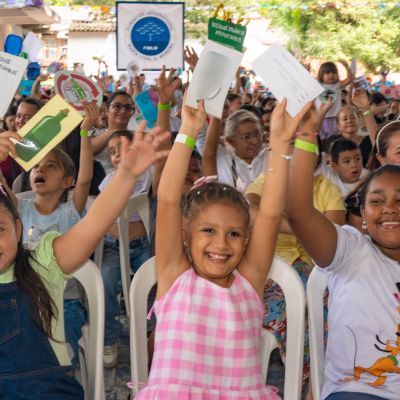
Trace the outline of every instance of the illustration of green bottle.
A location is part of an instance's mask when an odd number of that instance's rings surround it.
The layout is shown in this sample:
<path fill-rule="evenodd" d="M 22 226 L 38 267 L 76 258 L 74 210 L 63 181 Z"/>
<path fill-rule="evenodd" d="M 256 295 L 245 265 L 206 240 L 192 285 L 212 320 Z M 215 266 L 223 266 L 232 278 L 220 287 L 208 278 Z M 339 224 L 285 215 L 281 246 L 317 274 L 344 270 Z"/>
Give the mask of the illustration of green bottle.
<path fill-rule="evenodd" d="M 28 162 L 54 138 L 61 130 L 61 121 L 68 116 L 69 110 L 65 109 L 60 111 L 54 116 L 46 115 L 23 137 L 23 141 L 15 143 L 18 157 L 27 162 Z"/>
<path fill-rule="evenodd" d="M 85 92 L 79 84 L 72 78 L 70 78 L 72 88 L 76 97 L 81 100 L 86 98 L 86 96 Z"/>

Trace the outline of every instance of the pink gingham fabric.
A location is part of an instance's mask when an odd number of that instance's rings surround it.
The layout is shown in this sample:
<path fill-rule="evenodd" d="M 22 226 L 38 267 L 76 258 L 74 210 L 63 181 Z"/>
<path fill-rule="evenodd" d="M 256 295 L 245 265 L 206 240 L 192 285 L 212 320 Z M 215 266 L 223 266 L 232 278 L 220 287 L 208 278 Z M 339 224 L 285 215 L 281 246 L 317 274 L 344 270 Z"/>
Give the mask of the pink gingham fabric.
<path fill-rule="evenodd" d="M 265 385 L 261 374 L 260 357 L 260 342 L 262 321 L 264 309 L 263 305 L 250 283 L 235 271 L 235 279 L 230 288 L 223 288 L 198 276 L 192 269 L 187 269 L 174 283 L 168 292 L 153 305 L 157 320 L 154 357 L 148 383 L 136 396 L 135 400 L 165 399 L 184 400 L 271 400 L 280 399 L 276 388 Z"/>

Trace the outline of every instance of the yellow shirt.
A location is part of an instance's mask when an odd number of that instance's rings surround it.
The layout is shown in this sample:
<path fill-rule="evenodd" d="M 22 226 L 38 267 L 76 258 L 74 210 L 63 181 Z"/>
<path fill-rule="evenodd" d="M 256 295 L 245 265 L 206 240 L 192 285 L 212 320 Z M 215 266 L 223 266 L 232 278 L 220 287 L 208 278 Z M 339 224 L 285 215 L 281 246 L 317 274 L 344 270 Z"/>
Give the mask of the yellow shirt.
<path fill-rule="evenodd" d="M 345 204 L 340 189 L 321 174 L 314 176 L 313 197 L 314 207 L 322 213 L 328 211 L 345 210 Z M 297 258 L 301 258 L 305 262 L 311 266 L 313 265 L 312 260 L 299 243 L 293 234 L 279 233 L 276 248 L 276 255 L 282 257 L 285 261 L 291 265 Z M 261 197 L 264 181 L 264 175 L 260 174 L 248 187 L 245 194 L 255 194 Z"/>
<path fill-rule="evenodd" d="M 71 365 L 65 342 L 64 320 L 63 309 L 63 303 L 64 283 L 69 277 L 62 272 L 58 265 L 53 252 L 53 240 L 60 235 L 58 232 L 46 232 L 39 241 L 33 253 L 34 260 L 30 259 L 30 263 L 32 267 L 40 276 L 56 306 L 58 311 L 58 318 L 52 320 L 52 330 L 53 336 L 56 341 L 49 339 L 51 345 L 61 366 Z M 0 284 L 9 283 L 15 281 L 14 270 L 14 264 L 7 269 L 7 270 L 0 274 Z"/>

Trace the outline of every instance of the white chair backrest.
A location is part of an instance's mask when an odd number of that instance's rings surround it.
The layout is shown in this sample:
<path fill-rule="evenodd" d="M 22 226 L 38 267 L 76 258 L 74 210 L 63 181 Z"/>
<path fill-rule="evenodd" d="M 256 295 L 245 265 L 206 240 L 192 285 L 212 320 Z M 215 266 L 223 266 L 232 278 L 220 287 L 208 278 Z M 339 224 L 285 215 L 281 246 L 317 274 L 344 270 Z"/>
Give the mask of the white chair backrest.
<path fill-rule="evenodd" d="M 97 246 L 96 249 L 94 253 L 94 262 L 99 269 L 101 269 L 102 265 L 103 254 L 104 246 L 104 239 L 103 237 Z M 93 204 L 96 198 L 96 196 L 89 195 L 87 199 L 86 206 L 86 211 L 88 211 Z"/>
<path fill-rule="evenodd" d="M 301 396 L 302 386 L 303 358 L 304 348 L 305 310 L 306 304 L 304 286 L 299 275 L 295 269 L 280 258 L 275 256 L 272 264 L 268 278 L 276 282 L 281 288 L 285 296 L 286 308 L 287 334 L 285 371 L 284 396 L 284 400 L 300 400 Z M 264 369 L 268 365 L 262 365 Z"/>
<path fill-rule="evenodd" d="M 303 362 L 304 340 L 305 298 L 305 293 L 302 281 L 296 271 L 282 260 L 274 257 L 270 272 L 269 277 L 280 285 L 285 295 L 287 319 L 287 351 L 285 375 L 285 400 L 300 400 L 301 396 Z M 147 315 L 147 300 L 149 292 L 156 282 L 156 273 L 155 256 L 143 264 L 133 278 L 130 289 L 130 304 L 131 308 L 130 331 L 131 359 L 131 373 L 133 386 L 132 395 L 136 394 L 140 386 L 146 383 L 148 378 L 148 363 L 146 327 Z M 266 355 L 271 347 L 276 347 L 275 338 L 263 329 L 261 351 L 261 357 L 263 376 L 266 377 L 268 360 Z"/>
<path fill-rule="evenodd" d="M 21 172 L 14 180 L 12 186 L 12 191 L 16 194 L 22 192 L 22 188 L 24 172 Z"/>
<path fill-rule="evenodd" d="M 147 339 L 147 301 L 149 293 L 151 289 L 157 281 L 156 270 L 155 257 L 152 257 L 143 264 L 135 274 L 130 287 L 129 300 L 131 309 L 130 328 L 130 341 L 131 363 L 131 376 L 133 385 L 132 392 L 133 398 L 141 385 L 147 383 L 148 377 L 148 362 Z"/>
<path fill-rule="evenodd" d="M 128 203 L 124 210 L 118 219 L 119 245 L 121 272 L 121 282 L 127 316 L 129 317 L 131 313 L 129 301 L 129 289 L 131 282 L 131 278 L 132 272 L 130 264 L 129 249 L 129 218 L 135 213 L 139 214 L 145 227 L 148 238 L 150 233 L 149 230 L 150 218 L 148 192 L 143 192 L 129 199 Z"/>
<path fill-rule="evenodd" d="M 319 400 L 323 384 L 324 368 L 325 355 L 324 344 L 324 310 L 323 303 L 324 293 L 327 285 L 325 276 L 316 268 L 314 268 L 310 275 L 307 285 L 307 295 L 309 331 L 310 365 L 313 400 Z"/>
<path fill-rule="evenodd" d="M 34 199 L 35 197 L 35 192 L 31 190 L 27 191 L 21 192 L 14 192 L 16 195 L 17 199 Z M 14 185 L 13 186 L 14 188 Z"/>
<path fill-rule="evenodd" d="M 80 282 L 84 289 L 87 297 L 89 317 L 89 329 L 83 330 L 89 336 L 83 338 L 85 358 L 84 365 L 80 366 L 87 378 L 84 383 L 85 395 L 85 400 L 105 400 L 103 366 L 104 336 L 104 327 L 105 321 L 104 290 L 102 278 L 98 268 L 91 260 L 87 260 L 79 269 L 74 272 L 72 276 Z"/>

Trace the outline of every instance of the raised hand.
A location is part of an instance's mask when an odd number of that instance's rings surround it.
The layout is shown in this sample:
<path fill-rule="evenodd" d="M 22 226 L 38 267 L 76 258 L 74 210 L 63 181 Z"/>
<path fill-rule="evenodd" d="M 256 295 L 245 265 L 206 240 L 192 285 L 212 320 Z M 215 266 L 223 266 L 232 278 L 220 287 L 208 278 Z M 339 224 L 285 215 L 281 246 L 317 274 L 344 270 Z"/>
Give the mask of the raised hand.
<path fill-rule="evenodd" d="M 357 90 L 353 95 L 351 100 L 352 102 L 355 106 L 363 111 L 367 111 L 370 107 L 370 102 L 367 94 L 366 91 L 362 90 Z"/>
<path fill-rule="evenodd" d="M 0 162 L 5 160 L 8 156 L 10 153 L 13 157 L 17 158 L 17 154 L 14 142 L 17 141 L 17 142 L 21 142 L 22 140 L 21 136 L 14 132 L 9 131 L 5 131 L 0 133 Z"/>
<path fill-rule="evenodd" d="M 180 79 L 174 79 L 175 68 L 170 69 L 168 76 L 166 76 L 166 69 L 164 64 L 161 72 L 159 76 L 156 80 L 157 85 L 154 89 L 156 90 L 160 103 L 165 104 L 169 104 L 173 95 L 175 91 L 180 85 Z"/>
<path fill-rule="evenodd" d="M 284 142 L 289 143 L 295 135 L 297 129 L 300 123 L 308 112 L 310 111 L 313 103 L 311 102 L 307 103 L 298 113 L 295 117 L 291 117 L 286 111 L 287 100 L 284 97 L 281 102 L 277 104 L 273 111 L 271 116 L 270 131 L 270 144 L 272 148 L 274 142 Z"/>
<path fill-rule="evenodd" d="M 181 114 L 182 123 L 181 128 L 181 132 L 189 131 L 193 133 L 193 135 L 197 137 L 204 125 L 206 121 L 207 113 L 206 115 L 205 109 L 204 100 L 199 101 L 197 109 L 191 107 L 186 104 L 186 98 L 187 92 L 185 92 Z"/>
<path fill-rule="evenodd" d="M 84 102 L 83 103 L 85 113 L 85 117 L 82 123 L 81 128 L 83 130 L 87 130 L 87 131 L 96 126 L 99 118 L 100 113 L 100 109 L 97 105 L 95 100 L 93 100 L 90 103 Z"/>
<path fill-rule="evenodd" d="M 199 58 L 196 52 L 193 48 L 189 48 L 187 45 L 184 50 L 184 60 L 188 63 L 190 68 L 192 71 L 193 72 L 195 68 Z"/>
<path fill-rule="evenodd" d="M 130 173 L 134 177 L 139 177 L 144 172 L 153 164 L 158 160 L 167 157 L 169 153 L 169 150 L 158 151 L 157 149 L 159 145 L 170 137 L 169 132 L 164 132 L 159 128 L 157 127 L 153 129 L 144 136 L 143 137 L 143 131 L 146 125 L 147 124 L 143 121 L 135 132 L 132 142 L 129 142 L 126 137 L 121 137 L 121 161 L 120 166 Z"/>

